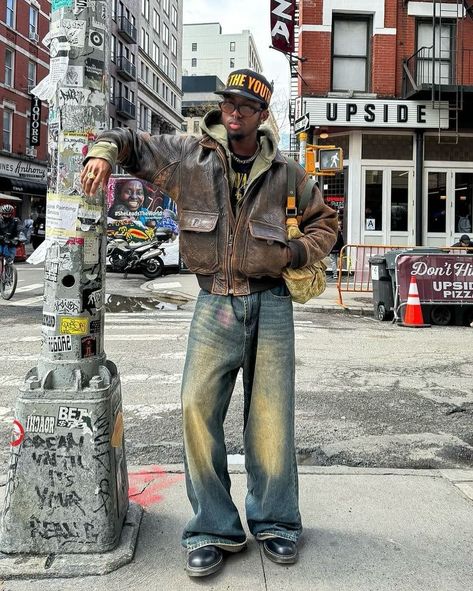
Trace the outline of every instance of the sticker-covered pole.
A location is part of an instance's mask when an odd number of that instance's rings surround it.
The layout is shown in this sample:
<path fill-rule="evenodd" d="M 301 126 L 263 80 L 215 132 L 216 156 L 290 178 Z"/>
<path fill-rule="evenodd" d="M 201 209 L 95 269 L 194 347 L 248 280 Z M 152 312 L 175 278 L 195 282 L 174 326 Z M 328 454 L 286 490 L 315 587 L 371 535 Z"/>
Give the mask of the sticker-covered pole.
<path fill-rule="evenodd" d="M 61 554 L 103 553 L 118 548 L 125 517 L 129 514 L 127 473 L 125 457 L 120 379 L 115 365 L 107 359 L 104 350 L 104 295 L 106 236 L 106 206 L 103 192 L 88 198 L 82 192 L 79 179 L 83 160 L 89 145 L 108 122 L 106 68 L 110 43 L 110 2 L 103 0 L 52 0 L 50 30 L 43 42 L 50 47 L 50 73 L 32 92 L 50 104 L 49 137 L 50 164 L 47 203 L 45 256 L 45 283 L 41 351 L 37 366 L 30 370 L 20 391 L 15 417 L 15 433 L 12 437 L 10 465 L 1 524 L 0 550 L 4 553 Z"/>

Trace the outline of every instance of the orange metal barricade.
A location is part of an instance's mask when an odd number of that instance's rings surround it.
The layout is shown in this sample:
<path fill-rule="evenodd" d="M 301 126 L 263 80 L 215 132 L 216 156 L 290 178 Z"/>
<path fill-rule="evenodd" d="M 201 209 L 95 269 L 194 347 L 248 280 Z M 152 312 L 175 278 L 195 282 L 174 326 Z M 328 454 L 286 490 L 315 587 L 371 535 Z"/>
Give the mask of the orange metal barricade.
<path fill-rule="evenodd" d="M 404 245 L 387 245 L 347 244 L 341 249 L 338 266 L 338 275 L 337 288 L 339 296 L 338 303 L 344 307 L 342 292 L 354 292 L 361 293 L 372 292 L 372 286 L 369 259 L 373 256 L 394 250 L 411 251 L 414 253 L 417 250 L 421 251 L 427 247 L 419 247 Z M 438 248 L 443 251 L 452 252 L 463 254 L 469 253 L 473 254 L 473 248 L 447 246 Z"/>

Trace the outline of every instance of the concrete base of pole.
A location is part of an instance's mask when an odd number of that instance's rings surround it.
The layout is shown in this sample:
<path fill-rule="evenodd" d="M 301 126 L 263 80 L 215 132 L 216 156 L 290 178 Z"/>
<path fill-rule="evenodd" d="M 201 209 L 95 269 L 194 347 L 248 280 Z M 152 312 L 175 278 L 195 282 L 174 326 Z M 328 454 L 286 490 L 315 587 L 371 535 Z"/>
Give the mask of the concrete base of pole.
<path fill-rule="evenodd" d="M 118 546 L 112 551 L 100 554 L 57 554 L 41 555 L 19 554 L 6 554 L 0 553 L 0 579 L 66 578 L 103 575 L 111 572 L 131 562 L 136 546 L 143 510 L 140 505 L 130 502 Z"/>

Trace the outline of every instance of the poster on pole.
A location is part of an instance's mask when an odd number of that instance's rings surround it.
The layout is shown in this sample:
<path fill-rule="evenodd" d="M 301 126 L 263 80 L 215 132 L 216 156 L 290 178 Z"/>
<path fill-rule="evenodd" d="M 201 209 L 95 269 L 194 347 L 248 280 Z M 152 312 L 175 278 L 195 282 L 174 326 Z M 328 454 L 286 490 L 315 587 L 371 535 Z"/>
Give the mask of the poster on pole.
<path fill-rule="evenodd" d="M 294 37 L 296 0 L 271 0 L 270 8 L 271 12 L 270 19 L 272 46 L 275 49 L 284 53 L 293 53 L 295 49 L 295 35 Z"/>

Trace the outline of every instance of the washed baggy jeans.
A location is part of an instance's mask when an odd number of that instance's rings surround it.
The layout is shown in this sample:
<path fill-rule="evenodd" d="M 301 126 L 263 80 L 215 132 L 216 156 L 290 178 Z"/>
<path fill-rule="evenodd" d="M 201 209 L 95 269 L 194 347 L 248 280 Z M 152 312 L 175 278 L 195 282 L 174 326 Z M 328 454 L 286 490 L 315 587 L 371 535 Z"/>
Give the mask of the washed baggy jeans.
<path fill-rule="evenodd" d="M 282 286 L 245 296 L 220 296 L 200 291 L 190 329 L 182 388 L 182 403 L 187 493 L 195 514 L 183 532 L 182 543 L 189 551 L 207 545 L 215 545 L 229 551 L 238 551 L 246 545 L 246 536 L 236 507 L 231 497 L 223 425 L 239 369 L 243 368 L 244 404 L 244 447 L 247 475 L 246 517 L 250 532 L 259 540 L 276 537 L 297 541 L 302 530 L 298 501 L 298 483 L 294 436 L 294 390 L 295 368 L 293 312 L 291 298 L 286 287 Z"/>

